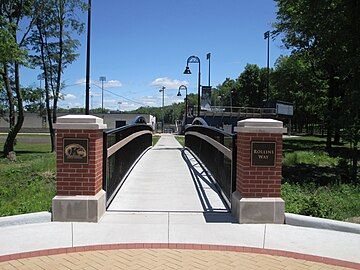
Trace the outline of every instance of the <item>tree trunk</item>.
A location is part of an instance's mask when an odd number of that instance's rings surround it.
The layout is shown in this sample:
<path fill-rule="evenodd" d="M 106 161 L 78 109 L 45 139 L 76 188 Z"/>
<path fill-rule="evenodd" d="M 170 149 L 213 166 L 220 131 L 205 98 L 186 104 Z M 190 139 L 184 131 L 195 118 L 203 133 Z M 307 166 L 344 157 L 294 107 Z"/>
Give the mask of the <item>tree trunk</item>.
<path fill-rule="evenodd" d="M 57 105 L 60 92 L 61 84 L 62 67 L 63 49 L 63 20 L 64 22 L 63 13 L 63 6 L 61 6 L 59 10 L 60 10 L 59 19 L 59 52 L 57 72 L 56 90 L 55 92 L 53 106 L 53 122 L 56 123 L 57 119 Z"/>
<path fill-rule="evenodd" d="M 8 68 L 7 63 L 3 63 L 4 70 L 3 71 L 2 75 L 5 86 L 5 88 L 7 96 L 9 108 L 9 126 L 11 130 L 15 124 L 15 117 L 14 98 L 12 92 L 10 81 L 8 74 Z"/>
<path fill-rule="evenodd" d="M 330 75 L 329 82 L 328 96 L 328 100 L 326 116 L 327 139 L 326 143 L 326 147 L 329 151 L 330 150 L 332 146 L 332 136 L 334 129 L 334 105 L 335 91 L 336 93 L 335 87 L 336 89 L 335 83 L 336 85 L 335 80 L 333 75 Z"/>
<path fill-rule="evenodd" d="M 39 33 L 40 41 L 40 46 L 41 58 L 43 67 L 45 86 L 45 101 L 46 105 L 47 117 L 49 128 L 51 143 L 51 152 L 55 152 L 55 131 L 54 133 L 52 118 L 50 100 L 50 96 L 49 91 L 50 93 L 48 78 L 48 71 L 45 58 L 44 49 L 44 43 L 43 34 L 41 28 L 41 24 L 40 26 L 38 21 L 37 26 L 37 28 Z"/>
<path fill-rule="evenodd" d="M 354 144 L 353 148 L 352 163 L 352 173 L 351 171 L 352 180 L 355 182 L 357 182 L 357 178 L 358 164 L 358 149 L 357 144 Z"/>
<path fill-rule="evenodd" d="M 339 145 L 340 143 L 340 136 L 341 138 L 340 133 L 340 128 L 336 125 L 335 126 L 334 142 L 334 145 Z"/>
<path fill-rule="evenodd" d="M 24 119 L 24 112 L 22 95 L 20 87 L 19 69 L 19 65 L 16 61 L 15 64 L 15 71 L 14 69 L 15 77 L 15 87 L 16 97 L 17 101 L 18 115 L 16 123 L 12 129 L 10 129 L 6 140 L 4 146 L 4 156 L 7 157 L 10 152 L 13 151 L 14 147 L 14 143 L 17 135 L 21 129 Z"/>

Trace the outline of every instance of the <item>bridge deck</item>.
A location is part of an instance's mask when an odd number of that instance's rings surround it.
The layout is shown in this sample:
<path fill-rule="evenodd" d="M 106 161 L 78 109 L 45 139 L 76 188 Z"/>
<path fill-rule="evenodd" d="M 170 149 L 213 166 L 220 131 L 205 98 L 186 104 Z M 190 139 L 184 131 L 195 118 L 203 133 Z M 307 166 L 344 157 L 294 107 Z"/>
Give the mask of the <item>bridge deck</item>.
<path fill-rule="evenodd" d="M 173 135 L 163 135 L 155 146 L 144 154 L 135 166 L 109 207 L 107 211 L 132 212 L 228 212 L 226 205 L 214 185 L 189 151 L 183 149 Z"/>

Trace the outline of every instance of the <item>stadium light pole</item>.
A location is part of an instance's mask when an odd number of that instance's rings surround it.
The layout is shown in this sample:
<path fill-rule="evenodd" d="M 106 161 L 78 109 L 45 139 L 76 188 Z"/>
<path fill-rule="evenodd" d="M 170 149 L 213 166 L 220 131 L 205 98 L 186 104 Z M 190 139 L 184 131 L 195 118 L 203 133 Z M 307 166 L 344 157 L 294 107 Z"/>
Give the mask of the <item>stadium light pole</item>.
<path fill-rule="evenodd" d="M 104 113 L 104 82 L 106 81 L 106 77 L 105 76 L 101 76 L 99 79 L 100 83 L 101 81 L 102 87 L 102 113 Z"/>
<path fill-rule="evenodd" d="M 185 90 L 185 125 L 187 124 L 187 120 L 188 108 L 188 102 L 187 91 L 187 87 L 184 85 L 180 85 L 179 87 L 177 96 L 181 96 L 181 92 L 179 91 L 184 90 Z"/>
<path fill-rule="evenodd" d="M 199 67 L 198 72 L 198 102 L 197 117 L 201 116 L 200 115 L 200 89 L 201 81 L 200 62 L 200 58 L 196 56 L 192 55 L 194 56 L 190 56 L 187 60 L 187 64 L 184 72 L 182 73 L 185 74 L 191 74 L 191 71 L 189 67 L 189 63 L 198 63 Z"/>

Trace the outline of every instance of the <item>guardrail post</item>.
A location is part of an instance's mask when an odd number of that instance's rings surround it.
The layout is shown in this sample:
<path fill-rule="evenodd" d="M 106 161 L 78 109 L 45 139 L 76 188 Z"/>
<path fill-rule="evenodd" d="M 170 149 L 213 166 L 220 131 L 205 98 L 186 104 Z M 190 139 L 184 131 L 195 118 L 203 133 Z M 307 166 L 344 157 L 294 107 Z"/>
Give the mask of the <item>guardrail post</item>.
<path fill-rule="evenodd" d="M 253 118 L 240 121 L 235 129 L 237 133 L 237 161 L 236 190 L 232 195 L 232 213 L 240 223 L 284 223 L 284 213 L 285 203 L 281 198 L 282 144 L 282 134 L 286 132 L 282 122 L 278 120 Z"/>
<path fill-rule="evenodd" d="M 52 201 L 52 221 L 59 221 L 98 222 L 105 212 L 105 203 L 106 199 L 105 192 L 102 188 L 103 152 L 103 129 L 106 129 L 107 125 L 103 123 L 103 119 L 89 115 L 68 115 L 58 118 L 54 126 L 56 130 L 56 151 L 57 171 L 56 182 L 57 194 Z"/>

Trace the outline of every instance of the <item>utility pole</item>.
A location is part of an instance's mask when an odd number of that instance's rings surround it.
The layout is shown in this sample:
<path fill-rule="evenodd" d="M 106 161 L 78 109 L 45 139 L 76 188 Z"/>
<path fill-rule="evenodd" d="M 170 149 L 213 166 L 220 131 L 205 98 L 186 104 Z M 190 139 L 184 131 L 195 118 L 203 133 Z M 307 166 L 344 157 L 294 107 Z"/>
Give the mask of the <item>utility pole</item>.
<path fill-rule="evenodd" d="M 87 45 L 86 64 L 86 95 L 85 114 L 88 115 L 89 115 L 90 111 L 89 109 L 90 101 L 89 102 L 90 96 L 90 41 L 91 21 L 91 0 L 88 0 L 88 18 L 87 25 L 88 23 L 87 36 Z"/>

